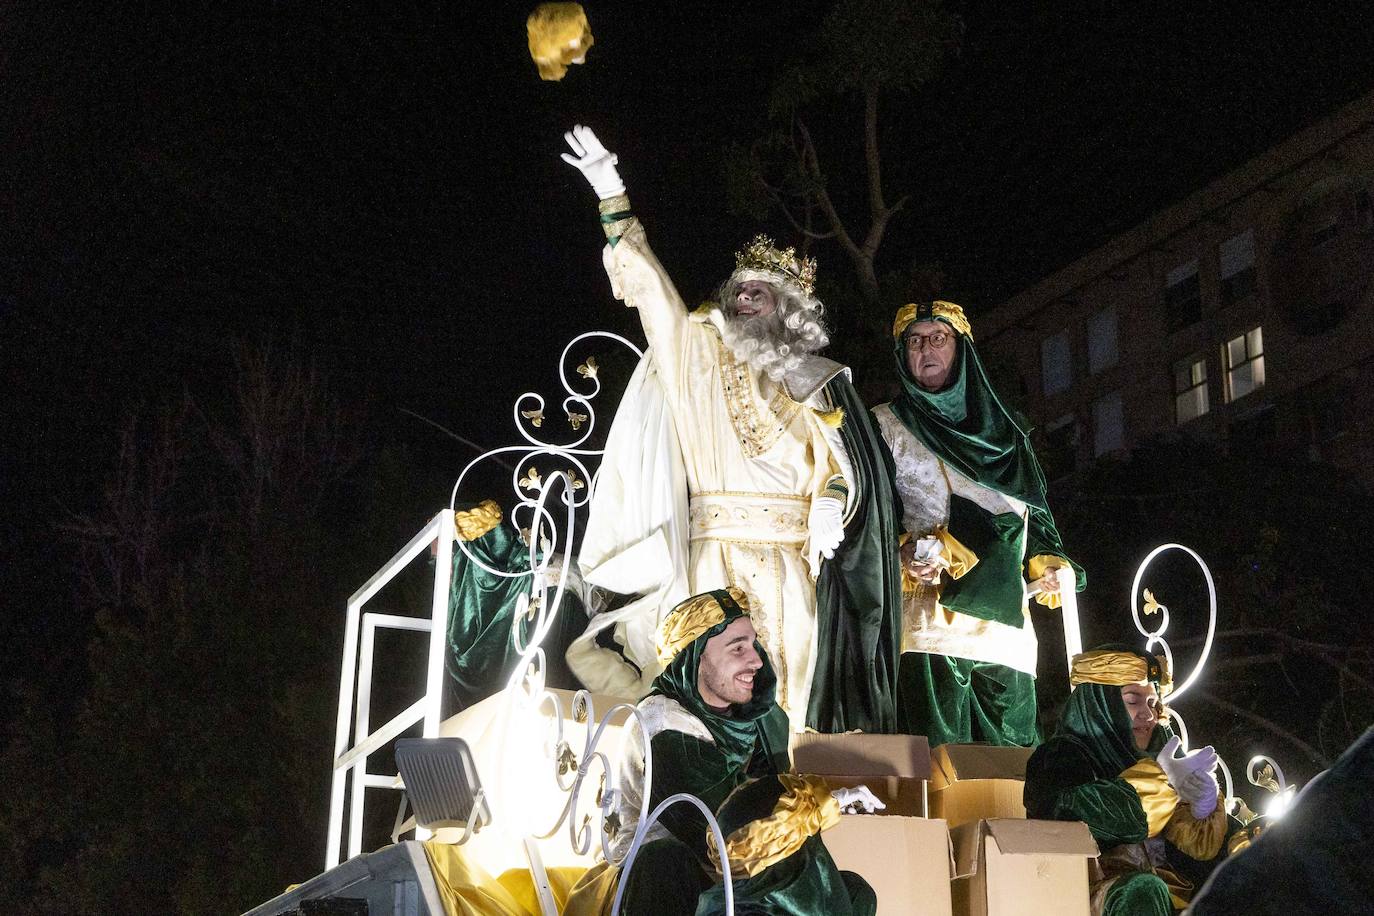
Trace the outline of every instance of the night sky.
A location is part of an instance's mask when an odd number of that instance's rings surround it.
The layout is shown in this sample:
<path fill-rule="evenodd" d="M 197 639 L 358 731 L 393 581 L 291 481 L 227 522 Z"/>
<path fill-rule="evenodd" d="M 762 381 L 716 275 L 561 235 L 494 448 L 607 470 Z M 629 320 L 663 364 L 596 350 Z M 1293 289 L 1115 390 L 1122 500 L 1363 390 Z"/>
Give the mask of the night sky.
<path fill-rule="evenodd" d="M 792 243 L 779 220 L 761 226 L 727 212 L 720 159 L 729 142 L 754 138 L 772 76 L 829 5 L 815 0 L 780 3 L 585 3 L 597 44 L 561 83 L 540 82 L 525 47 L 524 21 L 533 3 L 385 4 L 385 14 L 337 3 L 193 3 L 64 8 L 54 3 L 7 3 L 0 32 L 0 345 L 4 382 L 1 498 L 9 511 L 0 560 L 6 580 L 0 656 L 9 678 L 50 664 L 52 645 L 80 631 L 69 619 L 70 550 L 56 527 L 74 513 L 91 511 L 114 456 L 119 418 L 172 392 L 223 388 L 234 371 L 223 342 L 239 336 L 298 340 L 317 357 L 344 398 L 371 398 L 385 419 L 380 436 L 413 448 L 427 492 L 404 497 L 438 509 L 468 452 L 397 409 L 415 410 L 486 446 L 510 443 L 509 404 L 517 392 L 542 383 L 564 340 L 595 327 L 638 335 L 633 318 L 608 296 L 593 192 L 558 156 L 568 126 L 587 122 L 620 157 L 620 170 L 653 244 L 689 302 L 707 295 L 733 265 L 731 253 L 761 227 Z M 883 247 L 884 268 L 938 261 L 947 278 L 943 295 L 979 312 L 1374 86 L 1374 38 L 1359 3 L 1016 3 L 970 0 L 948 4 L 965 22 L 962 50 L 930 87 L 882 104 L 888 185 L 915 195 Z M 860 126 L 854 109 L 836 105 L 814 126 L 838 150 Z M 823 271 L 849 277 L 843 253 L 826 242 L 815 249 Z"/>

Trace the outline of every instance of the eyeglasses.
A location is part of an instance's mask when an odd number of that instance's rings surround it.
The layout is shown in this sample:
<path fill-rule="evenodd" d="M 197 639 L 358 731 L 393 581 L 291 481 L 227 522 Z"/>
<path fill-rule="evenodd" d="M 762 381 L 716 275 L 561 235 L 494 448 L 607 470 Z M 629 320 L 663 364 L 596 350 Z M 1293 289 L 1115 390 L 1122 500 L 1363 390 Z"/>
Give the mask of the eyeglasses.
<path fill-rule="evenodd" d="M 919 351 L 927 344 L 933 349 L 942 349 L 952 340 L 953 334 L 943 331 L 938 331 L 933 333 L 924 335 L 915 332 L 905 335 L 904 340 L 907 349 Z"/>

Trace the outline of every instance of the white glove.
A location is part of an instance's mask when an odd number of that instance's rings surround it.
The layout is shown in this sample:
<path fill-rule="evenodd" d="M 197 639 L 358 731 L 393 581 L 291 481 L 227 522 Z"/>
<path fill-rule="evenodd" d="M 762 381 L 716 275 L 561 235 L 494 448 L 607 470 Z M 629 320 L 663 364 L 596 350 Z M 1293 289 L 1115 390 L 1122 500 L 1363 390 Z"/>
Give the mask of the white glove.
<path fill-rule="evenodd" d="M 600 199 L 605 200 L 625 193 L 625 186 L 616 168 L 617 158 L 613 153 L 609 153 L 590 128 L 576 124 L 564 137 L 574 154 L 562 153 L 561 158 L 581 171 Z"/>
<path fill-rule="evenodd" d="M 1220 788 L 1215 775 L 1209 771 L 1195 771 L 1185 778 L 1182 786 L 1176 787 L 1181 799 L 1189 804 L 1194 817 L 1201 819 L 1209 817 L 1217 807 Z"/>
<path fill-rule="evenodd" d="M 838 788 L 831 791 L 831 795 L 838 803 L 843 814 L 864 814 L 884 810 L 886 806 L 865 786 L 861 785 L 853 788 Z"/>
<path fill-rule="evenodd" d="M 1173 757 L 1182 742 L 1179 736 L 1174 736 L 1166 744 L 1155 759 L 1164 771 L 1169 782 L 1184 798 L 1185 785 L 1190 775 L 1196 773 L 1210 774 L 1217 764 L 1219 757 L 1210 745 L 1189 753 L 1182 757 Z"/>
<path fill-rule="evenodd" d="M 843 521 L 844 505 L 839 498 L 828 496 L 821 496 L 812 500 L 808 521 L 809 537 L 809 546 L 807 558 L 813 578 L 819 575 L 821 557 L 828 559 L 833 558 L 835 550 L 844 539 L 844 530 Z"/>

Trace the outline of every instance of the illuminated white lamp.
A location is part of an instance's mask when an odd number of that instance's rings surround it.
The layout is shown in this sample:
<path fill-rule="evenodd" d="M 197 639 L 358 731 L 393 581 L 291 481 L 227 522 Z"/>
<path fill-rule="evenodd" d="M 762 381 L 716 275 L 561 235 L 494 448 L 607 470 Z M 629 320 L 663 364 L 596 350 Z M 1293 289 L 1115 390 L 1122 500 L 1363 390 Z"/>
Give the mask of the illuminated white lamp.
<path fill-rule="evenodd" d="M 1263 811 L 1270 821 L 1276 821 L 1285 815 L 1290 808 L 1297 788 L 1288 784 L 1280 765 L 1267 755 L 1260 754 L 1251 758 L 1247 765 L 1247 773 L 1250 783 L 1256 787 L 1263 788 L 1273 793 Z"/>

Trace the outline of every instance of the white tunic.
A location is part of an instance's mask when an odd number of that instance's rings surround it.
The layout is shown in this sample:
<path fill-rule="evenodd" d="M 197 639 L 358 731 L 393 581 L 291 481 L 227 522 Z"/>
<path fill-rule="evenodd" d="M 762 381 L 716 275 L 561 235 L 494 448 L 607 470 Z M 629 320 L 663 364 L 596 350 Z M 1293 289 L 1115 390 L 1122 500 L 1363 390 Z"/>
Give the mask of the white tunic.
<path fill-rule="evenodd" d="M 956 493 L 994 514 L 1014 513 L 1026 519 L 1026 503 L 977 483 L 945 464 L 904 426 L 887 403 L 872 409 L 880 430 L 894 457 L 898 493 L 902 499 L 904 529 L 914 538 L 929 537 L 936 528 L 948 524 L 950 495 Z M 938 654 L 1001 664 L 1029 674 L 1036 674 L 1037 642 L 1028 607 L 1023 598 L 1023 626 L 1018 628 L 952 611 L 938 605 L 936 590 L 920 584 L 915 590 L 903 593 L 902 651 Z"/>

